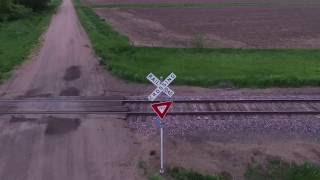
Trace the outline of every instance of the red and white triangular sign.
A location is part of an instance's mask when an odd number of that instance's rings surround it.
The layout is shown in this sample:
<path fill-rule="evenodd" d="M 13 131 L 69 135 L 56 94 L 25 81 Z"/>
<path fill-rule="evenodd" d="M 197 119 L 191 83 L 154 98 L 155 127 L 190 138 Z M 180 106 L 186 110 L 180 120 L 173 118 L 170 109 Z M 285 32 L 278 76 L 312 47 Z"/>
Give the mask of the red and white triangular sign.
<path fill-rule="evenodd" d="M 173 103 L 169 101 L 167 102 L 155 103 L 151 105 L 154 112 L 162 119 L 167 115 L 168 111 L 172 104 Z"/>

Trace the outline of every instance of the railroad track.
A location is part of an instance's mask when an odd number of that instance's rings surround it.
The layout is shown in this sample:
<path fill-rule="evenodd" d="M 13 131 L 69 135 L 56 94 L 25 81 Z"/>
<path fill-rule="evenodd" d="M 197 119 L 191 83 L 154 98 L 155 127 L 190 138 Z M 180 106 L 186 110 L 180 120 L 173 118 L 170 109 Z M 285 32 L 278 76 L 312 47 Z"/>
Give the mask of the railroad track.
<path fill-rule="evenodd" d="M 38 98 L 16 99 L 0 99 L 0 115 L 47 114 L 49 115 L 54 114 L 118 114 L 132 116 L 154 116 L 154 114 L 151 110 L 149 101 L 145 100 L 132 100 L 121 97 L 58 97 L 56 98 Z M 173 100 L 175 106 L 171 110 L 168 115 L 175 116 L 180 116 L 184 115 L 195 116 L 228 115 L 320 115 L 320 99 L 303 98 L 291 99 L 287 99 L 282 99 L 193 99 Z"/>

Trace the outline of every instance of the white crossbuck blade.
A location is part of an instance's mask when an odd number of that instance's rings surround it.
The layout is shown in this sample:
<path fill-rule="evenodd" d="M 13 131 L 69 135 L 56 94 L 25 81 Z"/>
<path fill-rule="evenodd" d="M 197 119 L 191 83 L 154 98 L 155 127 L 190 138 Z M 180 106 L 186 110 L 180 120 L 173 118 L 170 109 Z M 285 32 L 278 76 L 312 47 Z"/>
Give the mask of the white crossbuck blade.
<path fill-rule="evenodd" d="M 162 92 L 166 94 L 167 96 L 172 97 L 174 95 L 174 91 L 172 90 L 168 87 L 170 83 L 172 83 L 176 77 L 177 76 L 173 73 L 172 73 L 163 81 L 159 80 L 153 73 L 150 73 L 147 77 L 148 80 L 153 83 L 153 84 L 158 87 L 148 96 L 148 98 L 150 101 L 154 101 Z"/>

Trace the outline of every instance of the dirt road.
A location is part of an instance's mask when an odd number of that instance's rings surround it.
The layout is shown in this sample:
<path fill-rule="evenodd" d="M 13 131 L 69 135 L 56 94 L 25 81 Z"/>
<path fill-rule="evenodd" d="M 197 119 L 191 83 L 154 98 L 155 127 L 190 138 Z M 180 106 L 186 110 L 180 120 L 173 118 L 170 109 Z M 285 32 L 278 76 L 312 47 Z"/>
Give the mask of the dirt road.
<path fill-rule="evenodd" d="M 96 57 L 93 55 L 87 35 L 79 23 L 75 10 L 70 0 L 65 0 L 62 5 L 57 14 L 52 20 L 50 27 L 44 37 L 43 45 L 39 53 L 33 60 L 26 64 L 16 72 L 9 82 L 0 88 L 0 96 L 5 97 L 30 96 L 46 96 L 69 95 L 92 96 L 120 94 L 123 93 L 134 94 L 138 92 L 139 86 L 130 86 L 129 89 L 127 84 L 120 81 L 107 73 L 99 64 Z"/>
<path fill-rule="evenodd" d="M 115 116 L 35 116 L 16 117 L 0 116 L 0 179 L 7 180 L 83 180 L 129 179 L 142 179 L 137 172 L 137 167 L 139 146 L 134 136 L 126 127 L 123 117 Z M 64 0 L 63 4 L 54 17 L 46 34 L 41 48 L 38 54 L 15 72 L 12 78 L 6 83 L 0 87 L 0 97 L 5 98 L 26 97 L 69 96 L 98 96 L 103 95 L 108 96 L 138 92 L 133 88 L 126 88 L 127 84 L 111 76 L 100 67 L 97 59 L 91 51 L 90 44 L 86 34 L 80 24 L 71 0 Z M 50 107 L 54 109 L 58 107 Z"/>

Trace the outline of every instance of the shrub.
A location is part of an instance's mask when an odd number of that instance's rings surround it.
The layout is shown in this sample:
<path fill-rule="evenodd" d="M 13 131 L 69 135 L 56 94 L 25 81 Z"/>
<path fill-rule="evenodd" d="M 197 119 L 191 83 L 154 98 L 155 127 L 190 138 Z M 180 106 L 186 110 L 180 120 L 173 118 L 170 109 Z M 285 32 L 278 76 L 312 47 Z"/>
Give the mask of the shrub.
<path fill-rule="evenodd" d="M 16 19 L 27 16 L 27 15 L 31 14 L 31 9 L 19 4 L 14 4 L 12 0 L 0 0 L 0 21 L 3 21 Z"/>
<path fill-rule="evenodd" d="M 35 11 L 41 10 L 48 6 L 48 5 L 50 1 L 51 0 L 17 0 L 18 3 L 30 8 L 31 8 Z"/>
<path fill-rule="evenodd" d="M 199 49 L 204 49 L 205 47 L 205 43 L 206 39 L 204 35 L 200 34 L 198 34 L 197 36 L 196 34 L 193 44 L 194 44 L 194 48 Z"/>

